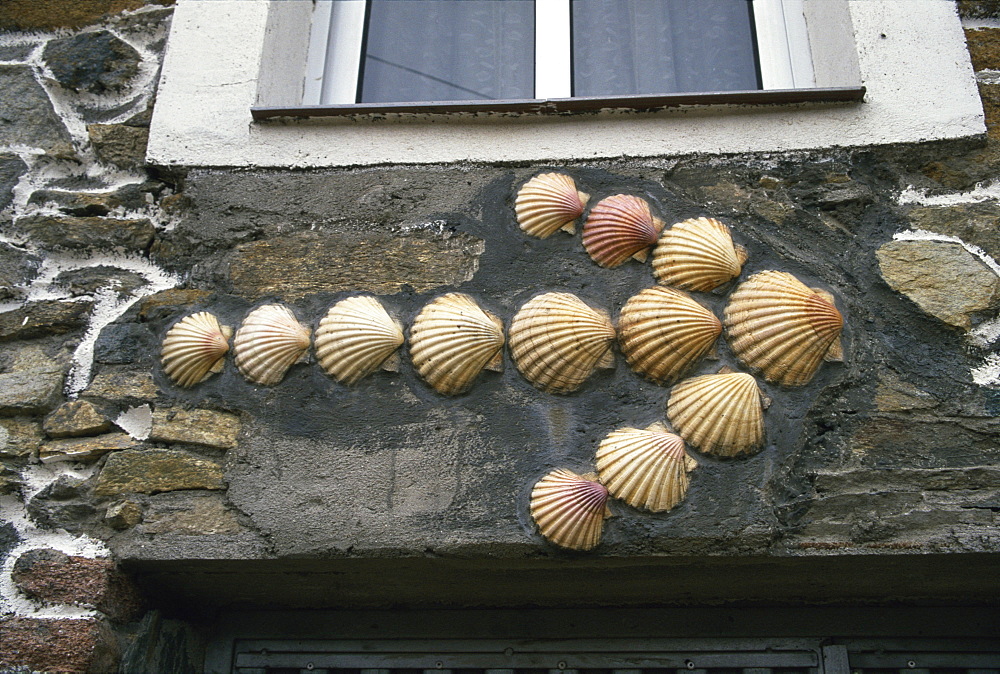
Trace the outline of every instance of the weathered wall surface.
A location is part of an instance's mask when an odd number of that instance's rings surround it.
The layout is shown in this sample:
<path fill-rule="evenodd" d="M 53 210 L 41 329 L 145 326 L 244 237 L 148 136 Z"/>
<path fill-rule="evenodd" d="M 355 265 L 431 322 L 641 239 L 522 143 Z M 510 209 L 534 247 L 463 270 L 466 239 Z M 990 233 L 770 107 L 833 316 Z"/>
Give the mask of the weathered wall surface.
<path fill-rule="evenodd" d="M 764 559 L 912 555 L 995 560 L 1000 486 L 1000 356 L 1000 266 L 997 130 L 964 144 L 863 148 L 832 153 L 622 160 L 553 166 L 461 165 L 306 171 L 206 170 L 165 174 L 143 164 L 144 140 L 170 9 L 114 2 L 86 19 L 65 18 L 73 33 L 1 12 L 0 59 L 0 472 L 3 666 L 104 670 L 133 644 L 127 663 L 160 631 L 183 630 L 150 612 L 139 628 L 142 600 L 113 561 L 141 570 L 211 561 L 220 579 L 269 562 L 346 560 L 378 567 L 417 556 L 508 567 L 579 565 L 610 571 L 653 559 Z M 359 291 L 376 294 L 406 326 L 429 300 L 447 291 L 467 292 L 508 324 L 519 307 L 539 291 L 568 290 L 616 316 L 628 298 L 655 283 L 648 263 L 603 270 L 589 259 L 577 235 L 530 239 L 517 229 L 511 203 L 520 184 L 549 168 L 568 172 L 596 199 L 622 192 L 644 196 L 668 223 L 703 215 L 722 218 L 751 254 L 743 275 L 778 268 L 832 293 L 846 318 L 844 363 L 827 363 L 808 386 L 793 389 L 767 384 L 766 445 L 753 456 L 727 460 L 699 454 L 688 497 L 671 512 L 653 515 L 614 503 L 601 546 L 587 556 L 561 551 L 537 535 L 526 504 L 533 483 L 554 466 L 589 471 L 598 442 L 614 429 L 662 421 L 669 391 L 632 373 L 621 356 L 570 396 L 545 394 L 523 379 L 506 353 L 503 373 L 484 372 L 465 395 L 442 397 L 421 381 L 405 353 L 399 373 L 379 372 L 349 388 L 335 382 L 313 361 L 297 365 L 273 388 L 248 383 L 228 358 L 223 372 L 186 391 L 171 383 L 159 365 L 159 344 L 174 321 L 203 309 L 235 328 L 254 306 L 281 301 L 313 329 L 332 302 Z M 997 28 L 968 31 L 989 121 L 994 116 Z M 740 364 L 722 340 L 716 358 L 698 364 L 698 374 Z M 730 288 L 698 297 L 720 316 Z M 969 585 L 946 589 L 968 600 Z"/>

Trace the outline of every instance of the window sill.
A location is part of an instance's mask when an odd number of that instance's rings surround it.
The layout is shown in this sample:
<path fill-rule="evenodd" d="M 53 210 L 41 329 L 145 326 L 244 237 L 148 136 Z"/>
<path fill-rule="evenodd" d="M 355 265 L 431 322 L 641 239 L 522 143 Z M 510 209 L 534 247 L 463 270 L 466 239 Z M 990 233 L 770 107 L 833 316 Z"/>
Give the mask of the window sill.
<path fill-rule="evenodd" d="M 752 105 L 774 105 L 813 102 L 862 102 L 866 92 L 865 86 L 852 87 L 770 90 L 605 97 L 583 97 L 562 99 L 380 103 L 320 106 L 268 107 L 251 107 L 251 113 L 255 122 L 277 117 L 325 117 L 387 113 L 435 114 L 489 112 L 532 114 L 560 114 L 578 112 L 593 112 L 608 109 L 643 111 L 690 105 L 718 105 L 729 104 Z"/>

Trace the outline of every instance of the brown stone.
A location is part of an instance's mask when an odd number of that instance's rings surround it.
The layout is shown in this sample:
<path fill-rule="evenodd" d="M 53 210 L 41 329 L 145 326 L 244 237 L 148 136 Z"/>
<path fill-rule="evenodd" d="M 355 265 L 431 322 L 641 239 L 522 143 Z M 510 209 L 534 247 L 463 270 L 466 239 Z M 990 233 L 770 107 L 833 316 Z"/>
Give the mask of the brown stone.
<path fill-rule="evenodd" d="M 468 234 L 445 231 L 416 230 L 402 233 L 385 230 L 376 232 L 344 232 L 334 233 L 302 232 L 284 237 L 252 242 L 238 246 L 230 258 L 229 277 L 235 292 L 251 298 L 275 295 L 292 300 L 317 292 L 366 291 L 378 294 L 394 294 L 407 284 L 419 293 L 446 286 L 457 285 L 471 279 L 478 268 L 478 258 L 486 248 L 483 241 Z"/>
<path fill-rule="evenodd" d="M 76 619 L 47 619 L 16 617 L 0 618 L 0 668 L 5 670 L 19 668 L 41 672 L 80 672 L 95 673 L 116 671 L 120 653 L 115 635 L 105 622 L 96 618 Z"/>
<path fill-rule="evenodd" d="M 224 449 L 235 448 L 241 425 L 238 417 L 232 414 L 201 409 L 183 410 L 168 408 L 160 408 L 153 412 L 152 429 L 148 439 L 155 442 L 197 444 Z"/>
<path fill-rule="evenodd" d="M 0 418 L 0 437 L 4 437 L 5 441 L 0 443 L 0 457 L 26 457 L 36 454 L 44 439 L 41 425 L 37 420 L 26 418 L 13 417 L 11 418 Z"/>
<path fill-rule="evenodd" d="M 194 289 L 178 289 L 174 288 L 158 292 L 141 300 L 139 306 L 139 315 L 141 319 L 146 320 L 157 317 L 162 313 L 173 313 L 197 303 L 208 297 L 211 293 L 207 291 Z"/>
<path fill-rule="evenodd" d="M 988 137 L 992 139 L 1000 139 L 1000 84 L 989 84 L 980 82 L 979 85 L 980 96 L 983 106 Z"/>
<path fill-rule="evenodd" d="M 877 410 L 884 412 L 894 412 L 933 408 L 937 406 L 938 402 L 932 395 L 901 379 L 892 372 L 887 371 L 882 373 L 879 379 L 875 400 Z"/>
<path fill-rule="evenodd" d="M 42 2 L 35 0 L 3 0 L 0 4 L 0 30 L 16 30 L 20 31 L 49 30 L 60 28 L 80 28 L 97 22 L 106 15 L 137 9 L 149 4 L 172 5 L 175 0 L 46 0 Z"/>
<path fill-rule="evenodd" d="M 949 206 L 916 207 L 907 214 L 913 228 L 928 231 L 939 234 L 957 237 L 970 244 L 977 245 L 995 259 L 1000 259 L 1000 205 L 991 202 L 957 204 Z"/>
<path fill-rule="evenodd" d="M 974 70 L 995 70 L 1000 69 L 1000 28 L 981 28 L 977 29 L 966 29 L 965 32 L 967 44 Z"/>
<path fill-rule="evenodd" d="M 130 251 L 144 251 L 149 248 L 155 235 L 155 228 L 149 219 L 121 219 L 90 216 L 83 217 L 65 216 L 34 215 L 18 219 L 12 226 L 12 230 L 28 236 L 39 245 L 54 249 L 124 249 Z"/>
<path fill-rule="evenodd" d="M 114 528 L 120 530 L 131 528 L 142 522 L 143 516 L 142 506 L 133 500 L 127 499 L 120 502 L 113 504 L 107 508 L 105 515 L 105 523 Z"/>
<path fill-rule="evenodd" d="M 99 435 L 111 430 L 112 422 L 91 402 L 86 400 L 76 400 L 65 403 L 52 412 L 43 422 L 43 429 L 50 438 L 60 438 Z"/>
<path fill-rule="evenodd" d="M 97 497 L 108 497 L 132 492 L 139 493 L 153 493 L 189 489 L 221 490 L 226 486 L 221 465 L 217 462 L 205 459 L 183 451 L 159 449 L 127 450 L 115 453 L 110 456 L 99 476 L 94 492 Z"/>
<path fill-rule="evenodd" d="M 88 134 L 97 156 L 100 161 L 124 168 L 132 168 L 142 165 L 144 162 L 149 133 L 148 129 L 120 124 L 94 124 L 87 126 Z"/>
<path fill-rule="evenodd" d="M 90 462 L 110 452 L 136 448 L 142 445 L 125 433 L 114 433 L 95 437 L 62 439 L 44 443 L 39 450 L 39 457 L 42 463 L 46 464 L 62 461 L 73 461 Z"/>
<path fill-rule="evenodd" d="M 151 373 L 126 369 L 104 369 L 95 376 L 91 383 L 84 391 L 82 395 L 114 402 L 131 401 L 135 400 L 144 401 L 149 401 L 155 398 L 158 392 Z"/>
<path fill-rule="evenodd" d="M 890 287 L 908 297 L 926 313 L 950 325 L 966 330 L 971 328 L 972 314 L 994 308 L 1000 299 L 1000 277 L 981 261 L 957 243 L 899 240 L 884 244 L 876 253 L 883 278 Z"/>
<path fill-rule="evenodd" d="M 19 589 L 29 597 L 48 604 L 70 604 L 96 608 L 114 621 L 125 621 L 135 618 L 142 604 L 139 592 L 127 576 L 118 569 L 112 560 L 70 556 L 51 549 L 34 549 L 23 554 L 16 560 L 12 574 L 12 578 Z"/>
<path fill-rule="evenodd" d="M 63 334 L 83 327 L 88 313 L 94 304 L 90 301 L 70 302 L 50 300 L 29 303 L 17 309 L 0 314 L 0 342 L 23 339 L 28 339 L 56 334 Z"/>
<path fill-rule="evenodd" d="M 221 495 L 213 494 L 198 494 L 193 492 L 165 494 L 154 498 L 140 530 L 144 534 L 173 534 L 196 535 L 233 534 L 240 532 L 241 527 L 233 511 L 227 507 Z M 166 496 L 177 497 L 168 500 Z"/>

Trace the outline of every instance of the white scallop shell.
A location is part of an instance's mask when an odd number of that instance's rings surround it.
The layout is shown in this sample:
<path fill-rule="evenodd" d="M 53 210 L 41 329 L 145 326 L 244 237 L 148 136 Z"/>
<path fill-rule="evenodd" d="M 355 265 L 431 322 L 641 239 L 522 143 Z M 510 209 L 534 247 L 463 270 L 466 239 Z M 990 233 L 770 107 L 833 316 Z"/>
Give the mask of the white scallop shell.
<path fill-rule="evenodd" d="M 723 371 L 717 374 L 704 375 L 683 381 L 673 388 L 667 406 L 667 416 L 673 426 L 688 443 L 704 452 L 729 457 L 751 452 L 762 445 L 764 434 L 762 394 L 753 376 L 745 373 Z"/>
<path fill-rule="evenodd" d="M 530 512 L 542 536 L 558 546 L 576 550 L 590 550 L 599 544 L 603 528 L 603 521 L 612 515 L 607 507 L 608 490 L 591 476 L 581 476 L 565 469 L 556 469 L 546 475 L 534 485 L 530 500 Z"/>
<path fill-rule="evenodd" d="M 310 344 L 310 329 L 297 321 L 291 310 L 281 305 L 264 305 L 252 311 L 244 320 L 237 332 L 234 340 L 235 362 L 240 371 L 249 381 L 268 386 L 279 383 L 291 366 L 304 357 Z"/>
<path fill-rule="evenodd" d="M 351 385 L 381 367 L 395 369 L 398 364 L 397 349 L 405 342 L 401 325 L 392 319 L 378 300 L 370 296 L 356 296 L 343 299 L 331 307 L 320 323 L 315 335 L 314 343 L 318 362 L 326 372 L 344 384 Z"/>
<path fill-rule="evenodd" d="M 659 283 L 693 291 L 710 291 L 738 276 L 747 258 L 747 251 L 741 246 L 735 245 L 728 227 L 716 219 L 702 217 L 683 221 L 662 232 L 653 254 L 653 273 Z"/>
<path fill-rule="evenodd" d="M 224 357 L 229 349 L 228 339 L 233 335 L 230 327 L 220 325 L 217 318 L 208 312 L 199 312 L 183 318 L 168 330 L 161 347 L 161 360 L 164 371 L 177 385 L 187 388 L 204 381 L 214 373 L 221 372 L 224 365 Z"/>
<path fill-rule="evenodd" d="M 670 383 L 679 377 L 712 349 L 722 330 L 722 325 L 713 313 L 683 292 L 664 286 L 656 286 L 642 291 L 628 300 L 619 317 L 618 332 L 621 349 L 632 369 L 659 384 Z"/>
<path fill-rule="evenodd" d="M 536 176 L 523 185 L 515 201 L 515 211 L 520 228 L 528 234 L 541 238 L 546 238 L 561 229 L 573 234 L 575 221 L 581 216 L 590 196 L 577 190 L 574 180 L 567 175 L 555 173 L 547 173 Z"/>
<path fill-rule="evenodd" d="M 580 387 L 596 368 L 613 366 L 611 347 L 615 337 L 614 327 L 607 316 L 592 308 L 571 293 L 553 292 L 537 296 L 522 306 L 512 321 L 510 331 L 510 347 L 515 363 L 522 374 L 538 388 L 548 393 L 569 393 Z"/>
<path fill-rule="evenodd" d="M 627 427 L 612 432 L 601 442 L 596 455 L 596 466 L 600 480 L 614 497 L 622 500 L 634 507 L 647 509 L 653 512 L 662 512 L 672 508 L 685 498 L 689 482 L 688 473 L 697 466 L 697 462 L 686 453 L 683 439 L 658 423 L 644 429 Z"/>
<path fill-rule="evenodd" d="M 483 368 L 498 370 L 502 368 L 502 348 L 505 341 L 502 320 L 484 310 L 470 296 L 460 293 L 451 293 L 432 300 L 422 309 L 410 327 L 410 353 L 417 372 L 436 390 L 445 395 L 456 395 L 467 389 Z"/>
<path fill-rule="evenodd" d="M 725 321 L 727 336 L 735 354 L 749 367 L 760 371 L 767 380 L 786 386 L 803 386 L 811 380 L 823 360 L 842 360 L 840 337 L 844 320 L 836 308 L 832 295 L 825 291 L 808 288 L 791 274 L 775 271 L 764 271 L 752 276 L 736 288 L 725 311 Z"/>

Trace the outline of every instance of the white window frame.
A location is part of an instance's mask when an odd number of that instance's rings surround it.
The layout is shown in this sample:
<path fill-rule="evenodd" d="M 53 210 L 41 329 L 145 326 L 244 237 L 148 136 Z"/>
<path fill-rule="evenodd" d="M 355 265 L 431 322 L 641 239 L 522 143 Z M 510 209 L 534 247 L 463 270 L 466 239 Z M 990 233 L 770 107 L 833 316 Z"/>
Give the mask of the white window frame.
<path fill-rule="evenodd" d="M 651 112 L 612 110 L 574 114 L 514 114 L 506 112 L 370 114 L 324 119 L 281 118 L 255 123 L 251 114 L 252 106 L 300 106 L 314 4 L 313 0 L 177 0 L 151 125 L 147 159 L 154 165 L 189 167 L 328 167 L 465 162 L 528 162 L 551 165 L 576 160 L 627 157 L 663 157 L 698 153 L 771 152 L 940 140 L 984 135 L 985 127 L 978 90 L 955 5 L 944 0 L 802 0 L 817 88 L 865 86 L 864 103 L 832 103 L 676 105 Z"/>
<path fill-rule="evenodd" d="M 337 0 L 337 2 L 316 2 L 312 22 L 302 102 L 305 106 L 356 104 L 367 0 Z M 803 4 L 803 0 L 752 0 L 763 91 L 815 87 L 815 82 Z M 535 99 L 559 99 L 572 97 L 571 40 L 571 0 L 535 0 L 535 25 L 548 27 L 545 31 L 535 30 Z"/>

